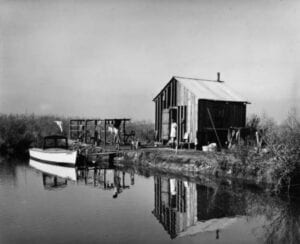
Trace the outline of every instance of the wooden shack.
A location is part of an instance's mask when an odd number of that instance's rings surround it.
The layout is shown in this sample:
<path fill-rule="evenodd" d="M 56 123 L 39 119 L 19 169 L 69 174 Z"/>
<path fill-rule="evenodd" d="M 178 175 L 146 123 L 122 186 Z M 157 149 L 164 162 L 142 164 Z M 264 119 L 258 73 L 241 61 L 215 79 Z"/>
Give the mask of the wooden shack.
<path fill-rule="evenodd" d="M 228 128 L 232 127 L 239 128 L 244 127 L 246 122 L 246 105 L 248 102 L 233 91 L 225 82 L 220 80 L 219 72 L 217 80 L 211 80 L 190 78 L 174 76 L 171 79 L 153 100 L 155 103 L 155 128 L 157 135 L 157 140 L 166 144 L 170 139 L 170 129 L 172 121 L 177 122 L 177 131 L 176 140 L 179 145 L 186 144 L 200 148 L 204 145 L 215 142 L 221 146 L 225 146 Z"/>

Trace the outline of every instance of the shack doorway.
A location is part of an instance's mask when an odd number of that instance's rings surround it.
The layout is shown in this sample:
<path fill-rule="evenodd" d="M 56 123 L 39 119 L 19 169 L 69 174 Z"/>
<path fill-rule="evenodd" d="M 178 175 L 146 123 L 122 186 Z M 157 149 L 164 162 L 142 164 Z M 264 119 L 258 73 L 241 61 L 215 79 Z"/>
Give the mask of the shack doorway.
<path fill-rule="evenodd" d="M 170 107 L 169 114 L 169 139 L 171 134 L 172 123 L 176 123 L 176 140 L 178 144 L 178 121 L 179 123 L 178 118 L 178 107 L 172 107 L 171 109 Z"/>

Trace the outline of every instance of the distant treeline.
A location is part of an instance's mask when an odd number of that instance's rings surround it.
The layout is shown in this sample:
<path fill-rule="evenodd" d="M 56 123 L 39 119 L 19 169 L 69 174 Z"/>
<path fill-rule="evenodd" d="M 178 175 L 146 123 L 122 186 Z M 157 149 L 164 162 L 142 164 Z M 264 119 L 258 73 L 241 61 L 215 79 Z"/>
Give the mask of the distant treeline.
<path fill-rule="evenodd" d="M 67 119 L 54 116 L 40 116 L 23 114 L 19 115 L 10 115 L 0 114 L 0 149 L 1 153 L 6 153 L 10 154 L 15 153 L 25 153 L 30 146 L 42 146 L 42 138 L 47 135 L 55 134 L 60 133 L 59 127 L 53 122 L 56 120 L 60 120 L 64 122 L 63 125 L 65 133 L 66 135 L 68 128 Z"/>
<path fill-rule="evenodd" d="M 53 122 L 58 120 L 63 122 L 63 134 L 67 136 L 69 129 L 69 118 L 49 115 L 50 116 L 40 116 L 32 114 L 10 115 L 0 114 L 0 152 L 4 154 L 25 153 L 27 152 L 29 147 L 41 147 L 43 142 L 43 137 L 54 134 L 59 134 L 60 132 L 59 127 Z M 130 132 L 131 130 L 135 131 L 135 138 L 144 143 L 150 143 L 154 141 L 154 125 L 152 122 L 144 121 L 132 121 L 126 124 L 126 131 Z"/>

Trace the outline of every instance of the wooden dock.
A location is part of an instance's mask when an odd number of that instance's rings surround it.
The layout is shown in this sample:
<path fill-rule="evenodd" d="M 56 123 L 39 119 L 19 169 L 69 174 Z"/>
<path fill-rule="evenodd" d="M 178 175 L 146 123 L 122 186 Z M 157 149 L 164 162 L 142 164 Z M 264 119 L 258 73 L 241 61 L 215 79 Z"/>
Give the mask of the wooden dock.
<path fill-rule="evenodd" d="M 77 159 L 78 164 L 93 164 L 101 162 L 113 162 L 116 157 L 120 157 L 124 155 L 124 151 L 129 150 L 131 146 L 121 146 L 119 150 L 116 150 L 114 146 L 113 145 L 104 147 L 96 146 L 89 144 L 77 142 L 73 142 L 73 146 L 72 144 L 73 150 L 78 150 L 78 161 Z"/>

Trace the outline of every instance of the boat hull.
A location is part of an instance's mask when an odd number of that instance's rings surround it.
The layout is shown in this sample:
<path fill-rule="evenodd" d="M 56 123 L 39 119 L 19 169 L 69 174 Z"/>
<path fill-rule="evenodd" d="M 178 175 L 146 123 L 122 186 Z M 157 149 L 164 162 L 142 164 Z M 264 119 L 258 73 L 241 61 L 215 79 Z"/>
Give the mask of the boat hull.
<path fill-rule="evenodd" d="M 74 166 L 76 162 L 77 155 L 77 151 L 74 151 L 62 149 L 45 149 L 45 150 L 37 148 L 33 148 L 29 150 L 30 155 L 30 159 L 32 159 L 38 162 L 68 167 L 69 166 L 74 167 Z"/>
<path fill-rule="evenodd" d="M 76 181 L 76 173 L 75 166 L 71 167 L 66 167 L 58 165 L 49 164 L 40 162 L 32 159 L 30 159 L 29 164 L 32 167 L 38 170 L 48 174 L 60 177 L 65 179 L 69 179 L 73 181 Z"/>

